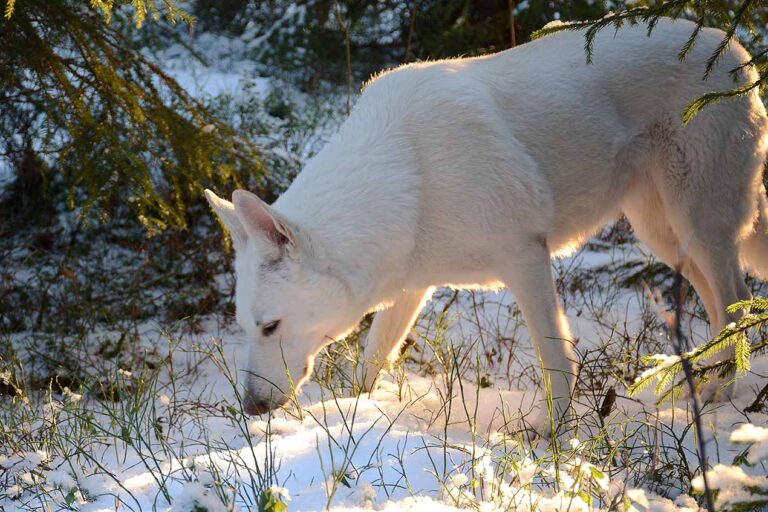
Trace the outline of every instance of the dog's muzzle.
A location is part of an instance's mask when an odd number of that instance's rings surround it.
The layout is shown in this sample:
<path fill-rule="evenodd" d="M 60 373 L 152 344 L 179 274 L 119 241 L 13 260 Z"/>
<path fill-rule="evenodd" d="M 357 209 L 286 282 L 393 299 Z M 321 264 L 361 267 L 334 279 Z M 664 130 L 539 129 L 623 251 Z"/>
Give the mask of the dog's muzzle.
<path fill-rule="evenodd" d="M 278 397 L 267 398 L 263 398 L 253 391 L 250 387 L 246 386 L 242 399 L 243 411 L 249 415 L 261 415 L 278 408 L 288 401 L 288 398 L 278 393 Z"/>
<path fill-rule="evenodd" d="M 253 396 L 250 391 L 246 391 L 242 403 L 244 412 L 249 415 L 260 415 L 268 412 L 272 409 L 270 401 L 262 399 L 258 399 Z"/>

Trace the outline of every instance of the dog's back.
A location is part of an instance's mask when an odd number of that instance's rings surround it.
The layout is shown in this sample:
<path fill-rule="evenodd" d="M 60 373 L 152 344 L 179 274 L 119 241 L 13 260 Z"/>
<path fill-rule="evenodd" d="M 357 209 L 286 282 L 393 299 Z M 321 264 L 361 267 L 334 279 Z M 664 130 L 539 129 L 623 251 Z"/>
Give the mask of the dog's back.
<path fill-rule="evenodd" d="M 702 29 L 693 50 L 681 61 L 678 54 L 696 27 L 690 22 L 661 20 L 649 38 L 646 25 L 603 31 L 594 40 L 592 63 L 586 63 L 583 32 L 562 32 L 493 56 L 410 65 L 376 78 L 360 100 L 363 112 L 373 104 L 386 108 L 397 137 L 417 167 L 419 218 L 407 284 L 416 287 L 450 283 L 463 286 L 507 284 L 530 316 L 532 308 L 549 308 L 551 317 L 531 321 L 535 337 L 569 339 L 565 321 L 539 292 L 550 287 L 548 274 L 536 262 L 537 244 L 552 254 L 569 252 L 617 214 L 626 213 L 640 238 L 668 265 L 681 270 L 700 293 L 716 332 L 734 318 L 724 312 L 728 305 L 750 296 L 740 272 L 741 263 L 765 275 L 768 248 L 766 194 L 760 183 L 766 148 L 766 114 L 756 90 L 706 107 L 685 127 L 681 121 L 685 108 L 702 95 L 754 82 L 757 76 L 753 68 L 740 69 L 734 82 L 731 72 L 751 60 L 749 54 L 734 40 L 705 81 L 706 63 L 724 37 L 722 30 Z M 566 371 L 562 358 L 550 353 L 551 366 Z"/>
<path fill-rule="evenodd" d="M 371 82 L 339 132 L 309 164 L 271 208 L 242 192 L 229 204 L 209 194 L 209 201 L 236 233 L 251 231 L 290 271 L 277 272 L 274 265 L 240 250 L 246 280 L 260 276 L 260 310 L 290 311 L 293 349 L 282 354 L 290 368 L 305 368 L 321 344 L 349 330 L 352 319 L 379 308 L 367 340 L 359 383 L 370 390 L 382 365 L 396 357 L 399 347 L 434 285 L 508 286 L 517 300 L 550 382 L 555 415 L 564 416 L 576 381 L 572 340 L 552 279 L 550 255 L 568 251 L 621 211 L 628 216 L 638 235 L 661 260 L 685 274 L 701 297 L 716 331 L 733 319 L 725 307 L 749 296 L 739 264 L 764 271 L 768 255 L 768 203 L 760 180 L 766 149 L 766 115 L 756 91 L 708 107 L 684 127 L 680 121 L 684 107 L 705 93 L 734 87 L 728 72 L 749 60 L 747 52 L 734 41 L 707 81 L 702 81 L 706 61 L 722 39 L 721 31 L 703 30 L 692 53 L 682 62 L 677 55 L 694 29 L 694 24 L 661 20 L 649 39 L 643 26 L 601 32 L 594 42 L 593 64 L 585 63 L 583 32 L 556 34 L 493 56 L 409 65 L 384 74 Z M 275 347 L 265 334 L 252 363 L 254 375 L 263 376 L 276 369 L 259 367 Z M 757 75 L 745 68 L 738 83 L 750 83 Z M 265 386 L 260 398 L 273 400 Z"/>

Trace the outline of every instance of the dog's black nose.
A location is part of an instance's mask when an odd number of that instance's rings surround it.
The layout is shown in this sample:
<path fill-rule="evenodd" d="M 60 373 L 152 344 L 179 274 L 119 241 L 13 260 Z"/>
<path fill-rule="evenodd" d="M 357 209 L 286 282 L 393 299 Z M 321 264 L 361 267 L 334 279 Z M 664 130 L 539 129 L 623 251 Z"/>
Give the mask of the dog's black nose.
<path fill-rule="evenodd" d="M 253 415 L 260 415 L 265 413 L 271 410 L 270 403 L 269 401 L 262 399 L 257 399 L 250 394 L 251 393 L 246 393 L 243 399 L 243 409 L 246 414 Z"/>

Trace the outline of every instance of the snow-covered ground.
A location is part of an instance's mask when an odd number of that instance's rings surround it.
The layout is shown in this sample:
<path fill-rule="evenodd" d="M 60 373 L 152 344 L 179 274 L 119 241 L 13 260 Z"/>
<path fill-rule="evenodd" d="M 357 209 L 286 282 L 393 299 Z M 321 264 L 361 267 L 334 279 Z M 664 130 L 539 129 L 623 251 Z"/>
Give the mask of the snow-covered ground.
<path fill-rule="evenodd" d="M 249 93 L 263 98 L 271 89 L 270 79 L 259 75 L 259 67 L 246 57 L 246 53 L 255 49 L 250 37 L 255 37 L 249 33 L 237 38 L 207 33 L 198 34 L 193 42 L 195 50 L 201 53 L 205 60 L 198 59 L 187 47 L 180 44 L 174 44 L 151 53 L 150 57 L 163 64 L 163 70 L 168 73 L 191 95 L 196 98 L 215 97 L 225 94 L 235 96 L 241 94 L 246 87 Z"/>
<path fill-rule="evenodd" d="M 145 326 L 142 336 L 148 346 L 174 354 L 162 369 L 135 371 L 113 369 L 111 378 L 135 391 L 125 402 L 98 402 L 65 392 L 19 418 L 19 431 L 54 440 L 47 450 L 0 458 L 0 506 L 7 510 L 35 510 L 67 504 L 79 510 L 165 510 L 184 511 L 249 509 L 267 496 L 287 502 L 290 510 L 444 510 L 465 509 L 496 510 L 699 510 L 687 487 L 691 477 L 696 488 L 699 463 L 690 414 L 686 401 L 656 406 L 651 392 L 629 398 L 624 386 L 609 377 L 584 390 L 578 401 L 579 431 L 566 439 L 558 454 L 534 433 L 542 406 L 542 392 L 517 377 L 530 371 L 530 348 L 509 293 L 460 293 L 454 301 L 446 290 L 429 305 L 414 331 L 417 341 L 401 370 L 391 372 L 372 395 L 353 396 L 348 389 L 340 391 L 337 377 L 324 377 L 322 369 L 292 404 L 270 416 L 251 418 L 241 415 L 236 394 L 238 374 L 248 350 L 236 327 L 208 321 L 201 334 L 177 336 Z M 713 485 L 720 488 L 718 510 L 748 495 L 741 484 L 768 490 L 765 467 L 758 462 L 765 449 L 768 415 L 742 413 L 768 375 L 768 360 L 756 361 L 750 374 L 738 384 L 742 391 L 734 402 L 707 405 L 704 418 Z M 649 327 L 643 312 L 653 308 L 646 293 L 625 288 L 615 294 L 607 278 L 598 272 L 592 284 L 610 303 L 601 305 L 591 293 L 587 309 L 582 293 L 566 293 L 566 307 L 587 366 L 591 349 L 617 344 Z M 641 255 L 629 244 L 622 253 L 585 253 L 557 264 L 557 269 L 585 269 Z M 734 431 L 758 443 L 747 458 L 755 466 L 731 465 L 747 445 L 729 440 Z M 613 385 L 617 393 L 615 408 L 606 416 L 596 412 L 607 389 Z M 708 329 L 701 321 L 692 320 L 694 341 L 701 342 Z M 337 372 L 344 373 L 344 363 L 336 359 Z M 486 358 L 490 346 L 498 347 L 493 357 Z M 587 311 L 603 311 L 591 319 Z"/>

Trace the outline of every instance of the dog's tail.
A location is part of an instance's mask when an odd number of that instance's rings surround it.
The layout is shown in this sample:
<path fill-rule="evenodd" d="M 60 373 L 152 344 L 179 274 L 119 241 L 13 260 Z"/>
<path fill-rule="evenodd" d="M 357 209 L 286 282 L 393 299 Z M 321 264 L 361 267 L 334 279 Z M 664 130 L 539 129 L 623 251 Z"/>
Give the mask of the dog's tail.
<path fill-rule="evenodd" d="M 768 281 L 768 200 L 765 187 L 761 186 L 758 193 L 758 217 L 753 231 L 745 239 L 741 241 L 739 250 L 742 264 L 751 274 L 765 281 Z"/>

